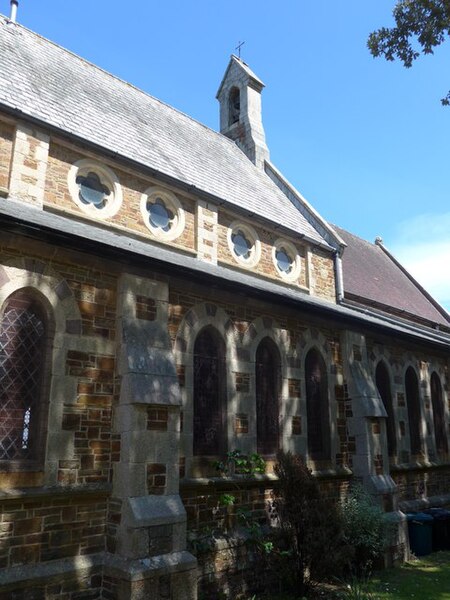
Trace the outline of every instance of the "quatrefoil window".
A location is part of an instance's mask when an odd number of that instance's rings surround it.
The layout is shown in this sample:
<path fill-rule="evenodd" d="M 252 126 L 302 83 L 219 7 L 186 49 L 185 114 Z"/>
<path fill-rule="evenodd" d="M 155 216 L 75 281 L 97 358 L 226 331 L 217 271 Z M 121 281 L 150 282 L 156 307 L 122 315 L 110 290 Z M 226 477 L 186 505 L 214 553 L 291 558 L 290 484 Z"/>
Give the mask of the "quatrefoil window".
<path fill-rule="evenodd" d="M 86 176 L 80 175 L 75 179 L 79 187 L 79 197 L 82 202 L 88 205 L 94 206 L 97 209 L 103 209 L 106 205 L 111 194 L 111 190 L 105 185 L 101 181 L 98 175 L 91 170 Z"/>
<path fill-rule="evenodd" d="M 155 186 L 151 186 L 142 194 L 140 207 L 143 220 L 151 234 L 162 241 L 170 241 L 176 239 L 183 232 L 185 225 L 185 214 L 181 202 L 173 192 Z"/>
<path fill-rule="evenodd" d="M 284 239 L 281 238 L 276 240 L 272 248 L 272 258 L 277 273 L 281 278 L 287 282 L 296 282 L 300 276 L 301 268 L 301 260 L 297 249 L 294 244 Z"/>
<path fill-rule="evenodd" d="M 251 255 L 254 244 L 246 236 L 242 230 L 238 230 L 231 235 L 233 246 L 234 253 L 239 257 L 245 259 L 249 259 Z"/>
<path fill-rule="evenodd" d="M 83 212 L 91 217 L 103 219 L 113 217 L 120 209 L 122 202 L 122 190 L 117 177 L 111 169 L 102 163 L 89 159 L 81 159 L 72 165 L 68 173 L 68 186 L 73 201 Z"/>
<path fill-rule="evenodd" d="M 261 254 L 261 243 L 255 230 L 251 226 L 235 220 L 229 227 L 227 233 L 227 240 L 229 249 L 235 261 L 239 264 L 248 268 L 255 266 L 259 262 Z"/>
<path fill-rule="evenodd" d="M 154 228 L 158 228 L 165 232 L 169 232 L 174 223 L 175 217 L 174 212 L 167 208 L 163 200 L 159 197 L 157 197 L 154 202 L 148 201 L 147 205 L 147 209 L 149 214 L 149 219 L 150 223 Z"/>
<path fill-rule="evenodd" d="M 276 260 L 278 268 L 281 272 L 287 274 L 291 273 L 294 265 L 294 260 L 285 249 L 284 247 L 280 247 L 280 248 L 276 250 Z"/>

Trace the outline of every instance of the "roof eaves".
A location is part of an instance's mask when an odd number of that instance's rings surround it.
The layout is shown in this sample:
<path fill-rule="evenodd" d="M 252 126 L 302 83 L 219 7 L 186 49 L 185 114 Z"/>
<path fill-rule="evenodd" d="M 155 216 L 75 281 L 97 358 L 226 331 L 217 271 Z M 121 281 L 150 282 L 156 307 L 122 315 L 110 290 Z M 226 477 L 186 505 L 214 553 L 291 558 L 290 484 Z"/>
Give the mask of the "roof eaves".
<path fill-rule="evenodd" d="M 71 220 L 66 217 L 40 210 L 12 199 L 0 205 L 0 215 L 5 225 L 16 227 L 34 237 L 40 237 L 47 232 L 52 235 L 77 241 L 75 248 L 82 251 L 84 244 L 108 248 L 117 253 L 131 253 L 146 260 L 152 260 L 170 265 L 185 275 L 191 272 L 203 277 L 224 281 L 231 285 L 241 285 L 258 293 L 290 303 L 294 303 L 298 308 L 321 313 L 346 322 L 362 324 L 370 328 L 382 329 L 390 335 L 397 334 L 435 345 L 441 349 L 450 350 L 450 335 L 437 332 L 430 332 L 410 325 L 406 326 L 372 313 L 368 310 L 361 311 L 313 297 L 301 292 L 255 276 L 218 265 L 208 264 L 208 272 L 205 274 L 205 264 L 194 257 L 166 248 L 155 246 L 120 233 L 81 222 Z"/>

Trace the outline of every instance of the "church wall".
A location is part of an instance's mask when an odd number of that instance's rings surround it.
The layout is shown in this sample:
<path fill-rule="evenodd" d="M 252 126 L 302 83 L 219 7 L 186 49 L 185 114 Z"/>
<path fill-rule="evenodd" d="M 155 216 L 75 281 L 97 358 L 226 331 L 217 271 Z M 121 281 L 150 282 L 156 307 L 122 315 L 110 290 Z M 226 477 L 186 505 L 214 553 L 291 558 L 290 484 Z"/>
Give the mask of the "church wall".
<path fill-rule="evenodd" d="M 12 152 L 14 133 L 14 129 L 12 125 L 1 120 L 0 121 L 0 188 L 9 188 L 9 179 L 10 173 Z"/>
<path fill-rule="evenodd" d="M 275 233 L 256 225 L 255 220 L 248 221 L 244 218 L 239 218 L 228 211 L 220 210 L 218 220 L 218 260 L 235 268 L 240 268 L 230 251 L 228 240 L 230 225 L 237 222 L 249 225 L 254 229 L 257 234 L 260 241 L 261 249 L 261 257 L 258 263 L 253 267 L 251 267 L 252 272 L 280 281 L 280 276 L 276 270 L 272 256 L 272 251 L 274 244 L 278 238 L 283 237 L 279 232 Z M 308 286 L 308 265 L 306 256 L 307 252 L 306 247 L 287 235 L 286 239 L 293 243 L 300 257 L 300 269 L 299 276 L 289 284 L 306 290 Z"/>
<path fill-rule="evenodd" d="M 4 472 L 0 474 L 2 508 L 0 566 L 31 565 L 59 558 L 93 554 L 117 551 L 126 487 L 116 479 L 114 493 L 110 490 L 121 459 L 125 470 L 123 443 L 144 475 L 132 483 L 153 497 L 177 494 L 180 476 L 180 492 L 186 508 L 188 530 L 192 536 L 209 528 L 233 526 L 235 510 L 243 506 L 262 518 L 269 514 L 275 482 L 270 477 L 243 485 L 239 491 L 216 478 L 209 459 L 202 461 L 192 455 L 192 342 L 204 326 L 215 327 L 227 346 L 227 448 L 251 452 L 256 450 L 255 409 L 255 350 L 262 338 L 271 337 L 281 354 L 280 446 L 307 456 L 307 427 L 304 364 L 306 353 L 313 347 L 322 352 L 327 368 L 331 431 L 331 460 L 308 463 L 318 473 L 323 491 L 333 500 L 343 497 L 355 475 L 358 433 L 348 424 L 361 418 L 355 412 L 358 402 L 351 394 L 345 364 L 348 354 L 345 340 L 346 330 L 339 324 L 232 291 L 216 288 L 86 255 L 4 233 L 1 246 L 0 292 L 2 300 L 21 285 L 55 291 L 55 305 L 65 308 L 59 324 L 55 377 L 51 387 L 47 455 L 43 469 L 37 473 Z M 114 421 L 121 390 L 116 351 L 122 335 L 117 325 L 130 317 L 119 308 L 128 296 L 126 290 L 134 290 L 130 297 L 138 323 L 147 323 L 151 333 L 161 326 L 166 329 L 179 384 L 181 419 L 177 407 L 160 404 L 136 405 L 134 416 L 126 416 L 127 406 L 122 403 Z M 450 473 L 445 458 L 437 465 L 429 463 L 433 448 L 433 433 L 426 430 L 426 456 L 420 466 L 404 460 L 409 442 L 398 437 L 398 458 L 389 464 L 385 452 L 385 418 L 367 417 L 371 448 L 369 469 L 374 477 L 390 473 L 397 485 L 398 502 L 444 494 L 450 485 Z M 366 336 L 369 367 L 373 371 L 380 356 L 386 359 L 391 368 L 399 431 L 408 431 L 403 376 L 406 365 L 415 364 L 420 376 L 425 424 L 431 420 L 428 383 L 432 369 L 442 374 L 447 402 L 448 359 L 390 338 Z M 214 560 L 202 563 L 204 582 L 211 581 L 213 569 L 220 570 L 219 581 L 229 569 L 230 553 L 224 548 Z M 171 547 L 172 528 L 154 530 L 154 550 Z M 236 505 L 228 510 L 219 504 L 222 493 L 237 495 Z M 132 425 L 141 438 L 138 449 L 134 450 L 126 429 Z M 364 361 L 364 348 L 353 343 L 353 360 Z M 42 494 L 43 485 L 58 486 L 52 494 Z M 178 455 L 178 464 L 171 462 L 172 450 Z M 16 487 L 28 488 L 27 492 L 12 492 Z M 155 337 L 155 345 L 162 344 L 163 337 Z M 267 456 L 270 473 L 273 457 Z M 393 504 L 386 496 L 386 510 Z"/>
<path fill-rule="evenodd" d="M 354 440 L 349 436 L 345 427 L 345 420 L 349 410 L 349 399 L 344 385 L 340 333 L 338 328 L 317 326 L 313 321 L 295 311 L 222 290 L 210 291 L 194 284 L 184 289 L 175 282 L 171 286 L 169 298 L 169 331 L 175 348 L 183 405 L 183 427 L 180 450 L 185 472 L 188 477 L 204 474 L 214 475 L 214 470 L 203 461 L 200 466 L 198 458 L 192 457 L 193 381 L 192 367 L 193 357 L 192 339 L 206 326 L 212 326 L 225 338 L 227 349 L 227 447 L 231 450 L 237 448 L 245 452 L 256 452 L 255 379 L 255 351 L 260 341 L 266 337 L 273 339 L 279 349 L 282 358 L 280 404 L 280 443 L 284 448 L 306 456 L 307 423 L 304 372 L 304 359 L 309 349 L 316 347 L 323 355 L 327 366 L 329 394 L 330 419 L 338 425 L 332 429 L 332 459 L 323 464 L 311 465 L 318 469 L 327 468 L 347 468 L 351 459 L 351 451 Z"/>
<path fill-rule="evenodd" d="M 82 152 L 72 147 L 62 145 L 55 142 L 50 144 L 49 158 L 47 170 L 45 203 L 49 206 L 56 207 L 61 210 L 80 217 L 84 219 L 89 218 L 74 202 L 68 186 L 68 174 L 70 169 L 77 161 L 88 158 L 98 161 L 109 166 L 115 173 L 121 186 L 123 198 L 121 207 L 115 215 L 107 219 L 108 226 L 120 228 L 156 243 L 167 243 L 174 247 L 194 252 L 196 247 L 195 234 L 195 202 L 189 198 L 176 191 L 176 195 L 180 202 L 184 213 L 185 225 L 183 232 L 175 239 L 167 242 L 163 239 L 156 239 L 149 230 L 144 223 L 140 207 L 142 194 L 151 186 L 156 186 L 162 189 L 172 189 L 166 185 L 162 186 L 154 179 L 144 179 L 133 173 L 123 170 L 115 163 L 96 156 L 91 153 Z M 98 220 L 103 221 L 100 212 Z"/>
<path fill-rule="evenodd" d="M 325 360 L 330 426 L 330 459 L 309 461 L 330 500 L 342 497 L 353 479 L 373 482 L 387 511 L 438 495 L 444 503 L 450 488 L 449 456 L 436 456 L 429 378 L 437 370 L 443 384 L 446 423 L 449 427 L 449 358 L 391 337 L 346 330 L 339 322 L 312 316 L 306 311 L 267 302 L 239 291 L 209 286 L 123 262 L 116 262 L 4 233 L 0 245 L 0 308 L 10 295 L 23 288 L 40 294 L 54 320 L 53 343 L 50 352 L 45 461 L 34 471 L 12 469 L 0 471 L 0 568 L 27 565 L 108 552 L 128 560 L 185 551 L 185 528 L 191 535 L 219 525 L 226 529 L 235 524 L 234 511 L 242 506 L 264 519 L 269 512 L 275 483 L 271 473 L 275 456 L 266 456 L 270 476 L 243 485 L 239 491 L 216 478 L 212 457 L 193 456 L 193 348 L 195 339 L 206 326 L 215 330 L 226 348 L 226 450 L 240 449 L 248 454 L 257 450 L 255 354 L 260 341 L 269 338 L 280 354 L 279 446 L 307 457 L 309 451 L 304 357 L 315 348 Z M 233 261 L 226 236 L 232 220 L 247 222 L 238 215 L 158 183 L 106 160 L 120 181 L 124 204 L 104 222 L 158 244 L 165 243 L 184 252 L 196 252 L 201 260 L 244 269 Z M 96 155 L 54 139 L 21 123 L 16 129 L 0 125 L 0 179 L 9 170 L 9 157 L 13 155 L 11 197 L 47 210 L 58 210 L 76 218 L 93 220 L 76 207 L 67 185 L 67 173 L 75 161 Z M 176 192 L 186 220 L 183 232 L 175 240 L 156 240 L 141 221 L 140 196 L 151 184 Z M 300 255 L 300 272 L 297 280 L 288 284 L 334 303 L 335 299 L 334 265 L 331 254 L 288 238 Z M 396 417 L 397 455 L 389 459 L 386 448 L 386 419 L 379 407 L 361 407 L 367 399 L 376 400 L 373 384 L 376 363 L 383 357 L 389 366 Z M 409 365 L 419 376 L 423 453 L 411 457 L 404 376 Z M 261 261 L 254 267 L 255 275 L 281 281 L 273 263 L 272 248 L 277 236 L 252 221 L 261 243 Z M 230 553 L 224 547 L 202 572 L 206 582 L 230 569 Z M 127 599 L 132 592 L 110 572 L 102 581 L 112 589 L 105 597 Z M 147 574 L 142 578 L 151 593 L 167 596 L 167 580 Z M 195 565 L 186 553 L 181 561 L 179 585 L 193 574 Z M 223 492 L 238 496 L 235 507 L 224 510 L 219 501 Z M 356 371 L 373 387 L 367 392 L 353 385 Z M 98 570 L 79 580 L 98 589 Z M 384 483 L 390 479 L 398 486 L 395 490 Z M 50 583 L 42 583 L 41 587 L 47 595 Z M 186 514 L 177 493 L 185 502 Z"/>
<path fill-rule="evenodd" d="M 335 302 L 336 296 L 334 269 L 333 260 L 329 254 L 319 249 L 312 249 L 310 255 L 311 267 L 310 265 L 311 279 L 311 294 L 325 299 L 331 302 Z"/>

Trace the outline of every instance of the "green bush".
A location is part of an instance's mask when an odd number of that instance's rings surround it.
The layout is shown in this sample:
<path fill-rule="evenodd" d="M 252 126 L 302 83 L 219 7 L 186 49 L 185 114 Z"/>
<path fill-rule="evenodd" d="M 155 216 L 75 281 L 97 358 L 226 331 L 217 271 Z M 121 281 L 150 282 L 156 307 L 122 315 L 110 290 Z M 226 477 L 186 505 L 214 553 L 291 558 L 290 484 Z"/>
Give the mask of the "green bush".
<path fill-rule="evenodd" d="M 350 570 L 357 575 L 363 575 L 368 573 L 374 564 L 382 555 L 388 530 L 388 526 L 381 508 L 377 505 L 372 497 L 363 487 L 358 485 L 354 487 L 342 505 L 342 517 L 344 540 L 350 551 L 352 557 L 349 564 Z"/>
<path fill-rule="evenodd" d="M 287 539 L 287 551 L 285 558 L 291 568 L 290 579 L 299 595 L 306 594 L 315 581 L 320 581 L 331 576 L 340 574 L 347 559 L 347 550 L 343 543 L 342 523 L 339 507 L 321 494 L 318 483 L 300 456 L 280 451 L 277 456 L 275 472 L 279 479 L 279 486 L 277 490 L 276 507 L 279 517 L 281 528 Z"/>

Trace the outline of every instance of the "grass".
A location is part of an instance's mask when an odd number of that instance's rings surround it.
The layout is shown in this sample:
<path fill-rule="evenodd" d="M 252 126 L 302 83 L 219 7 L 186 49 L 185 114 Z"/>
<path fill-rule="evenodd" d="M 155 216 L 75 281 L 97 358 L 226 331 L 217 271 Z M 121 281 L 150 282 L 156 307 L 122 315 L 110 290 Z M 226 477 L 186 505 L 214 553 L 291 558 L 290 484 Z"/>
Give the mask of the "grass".
<path fill-rule="evenodd" d="M 405 564 L 401 568 L 388 570 L 378 573 L 371 579 L 367 588 L 372 594 L 374 600 L 450 600 L 450 552 L 437 552 Z"/>
<path fill-rule="evenodd" d="M 382 571 L 377 573 L 364 585 L 359 590 L 356 585 L 351 590 L 344 586 L 328 586 L 317 589 L 314 596 L 314 600 L 421 600 L 450 600 L 450 551 L 437 552 L 425 557 L 406 563 L 401 567 Z M 269 600 L 300 600 L 300 598 L 286 595 L 275 596 L 271 595 Z M 268 600 L 263 596 L 254 596 L 252 600 Z"/>

